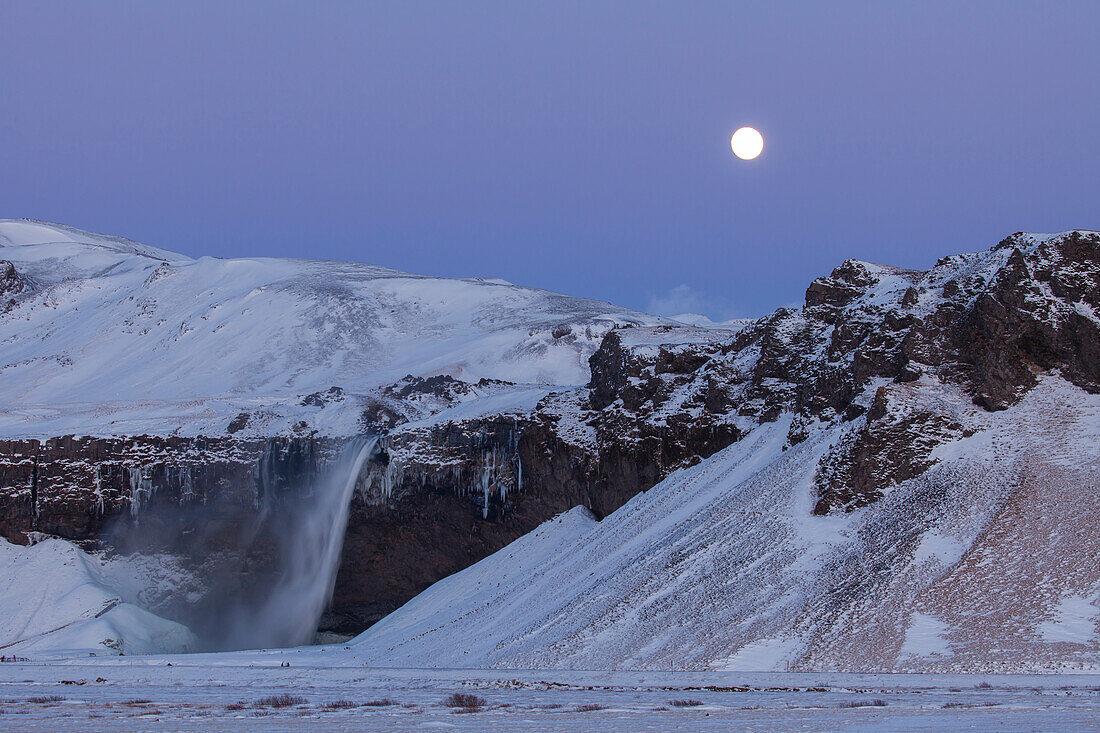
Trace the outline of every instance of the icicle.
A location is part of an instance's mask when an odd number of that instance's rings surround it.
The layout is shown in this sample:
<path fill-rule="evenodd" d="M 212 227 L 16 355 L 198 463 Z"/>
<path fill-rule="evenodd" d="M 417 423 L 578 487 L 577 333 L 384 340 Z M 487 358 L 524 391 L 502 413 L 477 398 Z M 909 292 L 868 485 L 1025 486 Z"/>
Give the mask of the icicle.
<path fill-rule="evenodd" d="M 480 480 L 480 484 L 483 500 L 482 509 L 483 515 L 483 519 L 487 519 L 488 515 L 490 490 L 491 480 L 495 455 L 490 452 L 489 459 L 482 469 Z"/>
<path fill-rule="evenodd" d="M 139 498 L 140 484 L 140 470 L 132 464 L 128 469 L 130 488 L 130 506 L 131 516 L 136 518 L 140 510 Z"/>
<path fill-rule="evenodd" d="M 96 497 L 96 502 L 98 513 L 103 516 L 105 508 L 104 499 L 102 491 L 102 485 L 101 472 L 102 464 L 97 464 L 93 473 L 94 483 L 94 493 Z"/>
<path fill-rule="evenodd" d="M 193 498 L 193 484 L 191 471 L 191 467 L 180 464 L 177 470 L 177 477 L 180 488 L 180 499 L 181 503 L 185 503 L 190 502 Z"/>
<path fill-rule="evenodd" d="M 147 469 L 137 464 L 132 464 L 129 468 L 130 492 L 130 504 L 131 516 L 135 518 L 137 517 L 144 502 L 152 495 L 153 491 L 152 476 L 148 476 L 143 475 Z"/>
<path fill-rule="evenodd" d="M 391 453 L 389 462 L 382 474 L 382 495 L 387 500 L 391 498 L 395 488 L 404 479 L 404 472 L 398 459 Z"/>

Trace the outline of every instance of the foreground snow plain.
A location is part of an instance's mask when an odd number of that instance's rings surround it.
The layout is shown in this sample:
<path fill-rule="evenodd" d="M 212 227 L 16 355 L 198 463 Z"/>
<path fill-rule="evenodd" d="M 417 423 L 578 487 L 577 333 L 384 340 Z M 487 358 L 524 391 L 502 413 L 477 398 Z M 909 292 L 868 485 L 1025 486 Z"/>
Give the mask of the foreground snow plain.
<path fill-rule="evenodd" d="M 775 730 L 1100 730 L 1100 675 L 884 675 L 699 672 L 596 672 L 553 670 L 417 670 L 368 667 L 352 649 L 315 647 L 292 650 L 196 655 L 102 658 L 64 662 L 0 664 L 0 730 L 100 731 L 301 730 L 417 730 L 421 729 L 542 731 Z M 445 704 L 454 692 L 483 698 L 481 708 L 462 709 Z M 289 695 L 285 707 L 266 699 Z"/>

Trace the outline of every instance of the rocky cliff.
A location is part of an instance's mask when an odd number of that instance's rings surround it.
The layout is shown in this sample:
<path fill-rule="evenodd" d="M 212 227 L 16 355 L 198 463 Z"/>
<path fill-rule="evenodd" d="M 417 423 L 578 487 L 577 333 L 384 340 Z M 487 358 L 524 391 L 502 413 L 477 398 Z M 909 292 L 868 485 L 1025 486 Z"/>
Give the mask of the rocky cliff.
<path fill-rule="evenodd" d="M 1095 669 L 1100 660 L 1100 570 L 1094 561 L 1100 542 L 1100 366 L 1099 360 L 1100 234 L 1075 232 L 1050 236 L 1014 235 L 986 252 L 947 258 L 925 273 L 850 261 L 810 285 L 803 308 L 779 311 L 735 333 L 701 338 L 681 329 L 622 329 L 609 334 L 592 361 L 593 382 L 587 389 L 546 398 L 535 413 L 594 461 L 641 444 L 649 450 L 632 453 L 638 488 L 648 488 L 646 468 L 660 474 L 684 466 L 600 521 L 579 509 L 546 524 L 465 571 L 441 581 L 360 637 L 356 650 L 373 665 L 592 668 L 1004 672 Z M 730 447 L 702 461 L 712 445 L 696 442 L 701 427 Z"/>

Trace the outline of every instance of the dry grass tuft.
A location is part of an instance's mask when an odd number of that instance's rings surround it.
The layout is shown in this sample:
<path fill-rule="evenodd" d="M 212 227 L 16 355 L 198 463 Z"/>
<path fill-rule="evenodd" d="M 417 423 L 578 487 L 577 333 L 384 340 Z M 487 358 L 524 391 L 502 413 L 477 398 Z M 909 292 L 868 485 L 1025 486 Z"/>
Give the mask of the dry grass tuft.
<path fill-rule="evenodd" d="M 356 703 L 348 700 L 338 700 L 330 702 L 324 704 L 323 707 L 326 710 L 337 710 L 354 708 L 360 705 Z"/>
<path fill-rule="evenodd" d="M 888 705 L 883 699 L 875 699 L 867 701 L 860 700 L 843 702 L 838 705 L 839 708 L 851 708 L 874 707 L 884 707 Z"/>
<path fill-rule="evenodd" d="M 265 697 L 254 702 L 255 707 L 262 707 L 285 708 L 309 703 L 307 699 L 299 696 L 294 696 L 286 694 Z"/>
<path fill-rule="evenodd" d="M 481 710 L 486 704 L 486 700 L 476 695 L 464 693 L 454 693 L 444 700 L 444 705 L 450 707 L 459 709 L 464 712 L 475 712 Z"/>

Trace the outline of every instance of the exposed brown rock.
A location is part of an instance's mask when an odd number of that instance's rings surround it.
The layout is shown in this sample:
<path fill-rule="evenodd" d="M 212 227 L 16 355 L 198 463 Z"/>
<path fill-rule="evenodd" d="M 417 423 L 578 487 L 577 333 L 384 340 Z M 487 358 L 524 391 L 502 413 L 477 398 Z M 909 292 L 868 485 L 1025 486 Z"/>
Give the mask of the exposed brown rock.
<path fill-rule="evenodd" d="M 30 289 L 29 281 L 19 273 L 12 262 L 4 260 L 0 260 L 0 298 L 10 298 L 23 292 Z"/>

